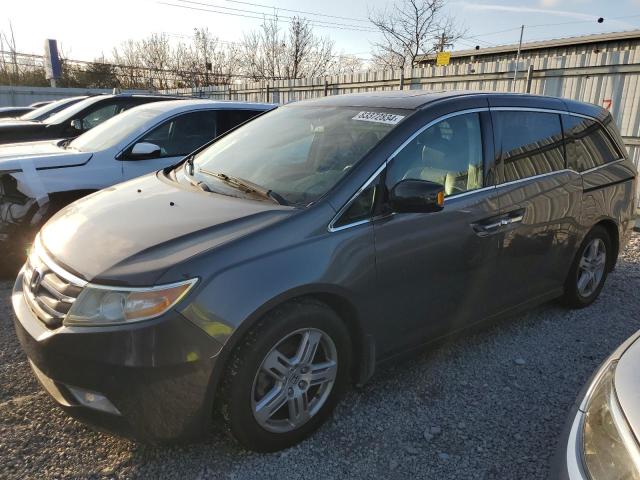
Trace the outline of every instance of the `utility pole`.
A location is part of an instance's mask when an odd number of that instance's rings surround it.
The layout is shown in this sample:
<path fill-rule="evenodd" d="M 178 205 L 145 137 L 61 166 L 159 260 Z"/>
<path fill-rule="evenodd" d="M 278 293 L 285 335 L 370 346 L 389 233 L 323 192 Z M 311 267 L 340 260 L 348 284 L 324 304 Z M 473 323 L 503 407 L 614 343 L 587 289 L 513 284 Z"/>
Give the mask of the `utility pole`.
<path fill-rule="evenodd" d="M 448 39 L 446 36 L 445 32 L 443 32 L 435 46 L 437 52 L 444 52 L 445 47 L 453 45 L 450 43 L 448 43 Z"/>
<path fill-rule="evenodd" d="M 514 74 L 513 78 L 511 91 L 514 92 L 515 90 L 516 83 L 518 72 L 518 66 L 521 53 L 522 44 L 525 25 L 522 25 L 521 27 L 519 44 L 516 57 Z"/>

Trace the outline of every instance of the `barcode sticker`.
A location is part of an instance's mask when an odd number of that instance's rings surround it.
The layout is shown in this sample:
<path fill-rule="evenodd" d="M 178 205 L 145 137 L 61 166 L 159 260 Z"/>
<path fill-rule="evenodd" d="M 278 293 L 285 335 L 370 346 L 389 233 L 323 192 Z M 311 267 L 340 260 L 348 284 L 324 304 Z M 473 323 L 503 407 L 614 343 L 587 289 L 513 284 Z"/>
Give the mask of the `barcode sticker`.
<path fill-rule="evenodd" d="M 400 122 L 404 117 L 403 115 L 392 114 L 388 113 L 378 112 L 373 112 L 361 111 L 355 116 L 351 119 L 355 120 L 371 122 L 387 124 L 394 125 Z"/>

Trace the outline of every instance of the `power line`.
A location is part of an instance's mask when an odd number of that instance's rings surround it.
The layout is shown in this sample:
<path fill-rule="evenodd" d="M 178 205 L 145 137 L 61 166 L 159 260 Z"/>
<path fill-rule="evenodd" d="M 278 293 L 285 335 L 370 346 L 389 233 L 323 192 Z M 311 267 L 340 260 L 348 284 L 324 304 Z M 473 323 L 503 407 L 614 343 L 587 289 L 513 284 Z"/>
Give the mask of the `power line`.
<path fill-rule="evenodd" d="M 297 10 L 255 3 L 237 0 L 224 0 L 228 2 L 247 5 L 264 8 L 273 8 L 279 10 L 296 13 L 319 16 L 323 17 L 362 22 L 368 23 L 371 21 L 368 19 L 364 19 L 352 17 L 340 16 L 320 13 L 301 10 Z"/>
<path fill-rule="evenodd" d="M 253 10 L 238 9 L 209 4 L 201 2 L 186 0 L 174 0 L 195 5 L 200 5 L 201 7 L 190 6 L 158 1 L 157 3 L 164 5 L 180 8 L 211 13 L 264 20 L 264 16 L 277 21 L 291 24 L 295 17 L 265 13 Z M 320 28 L 329 28 L 365 32 L 377 32 L 374 29 L 362 26 L 317 20 L 306 20 L 313 26 Z M 224 11 L 214 10 L 211 8 L 218 8 L 244 13 L 233 13 Z M 246 15 L 247 12 L 254 15 Z"/>

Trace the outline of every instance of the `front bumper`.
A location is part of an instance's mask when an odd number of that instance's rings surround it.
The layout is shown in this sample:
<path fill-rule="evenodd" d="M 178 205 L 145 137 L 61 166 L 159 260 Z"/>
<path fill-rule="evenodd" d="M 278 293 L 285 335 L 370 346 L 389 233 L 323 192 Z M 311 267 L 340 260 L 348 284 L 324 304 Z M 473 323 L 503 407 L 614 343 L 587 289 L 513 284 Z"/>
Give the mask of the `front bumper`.
<path fill-rule="evenodd" d="M 24 299 L 21 272 L 17 279 L 12 296 L 17 336 L 40 381 L 57 403 L 71 415 L 98 428 L 147 442 L 160 442 L 191 439 L 205 433 L 210 425 L 213 401 L 212 375 L 221 345 L 176 311 L 171 311 L 156 319 L 124 326 L 94 327 L 61 327 L 53 330 L 48 328 L 34 315 Z M 72 393 L 74 387 L 104 395 L 120 414 L 108 413 L 82 405 Z"/>

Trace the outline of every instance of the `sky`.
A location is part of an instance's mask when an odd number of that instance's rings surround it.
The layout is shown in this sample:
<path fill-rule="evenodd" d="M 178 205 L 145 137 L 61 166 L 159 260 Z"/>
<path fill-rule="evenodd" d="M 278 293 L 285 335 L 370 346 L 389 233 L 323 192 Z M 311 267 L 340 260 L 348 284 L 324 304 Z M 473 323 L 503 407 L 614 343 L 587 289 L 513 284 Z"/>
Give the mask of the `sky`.
<path fill-rule="evenodd" d="M 315 22 L 314 33 L 334 39 L 337 53 L 353 54 L 365 60 L 370 58 L 371 46 L 379 37 L 367 21 L 370 11 L 385 9 L 392 0 L 111 0 L 1 0 L 0 31 L 8 32 L 9 21 L 13 27 L 18 51 L 42 55 L 45 38 L 56 38 L 66 57 L 79 60 L 92 60 L 103 55 L 109 57 L 113 48 L 128 39 L 141 39 L 153 33 L 166 33 L 176 41 L 188 41 L 195 27 L 206 27 L 223 42 L 241 42 L 243 33 L 260 27 L 262 13 L 273 14 L 275 8 L 283 21 L 298 14 Z M 525 24 L 524 41 L 529 41 L 605 32 L 621 31 L 640 28 L 640 0 L 448 0 L 446 9 L 468 33 L 453 48 L 460 49 L 517 43 L 521 25 Z M 604 17 L 604 23 L 597 24 L 597 17 Z M 306 11 L 302 15 L 293 11 Z"/>

